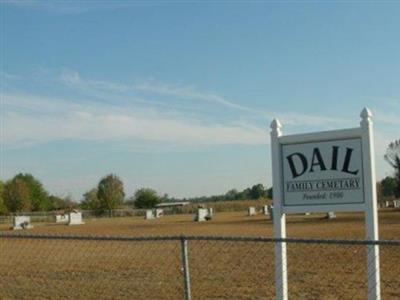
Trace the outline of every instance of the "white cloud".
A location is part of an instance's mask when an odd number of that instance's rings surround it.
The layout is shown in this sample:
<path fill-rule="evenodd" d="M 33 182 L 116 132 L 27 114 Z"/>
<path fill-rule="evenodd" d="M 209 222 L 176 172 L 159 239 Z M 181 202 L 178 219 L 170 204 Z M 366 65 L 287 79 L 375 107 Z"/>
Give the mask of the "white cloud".
<path fill-rule="evenodd" d="M 373 118 L 374 122 L 387 124 L 388 125 L 395 125 L 400 126 L 400 104 L 399 104 L 398 109 L 399 110 L 394 113 L 390 111 L 386 111 L 384 112 L 378 109 L 373 109 L 374 113 Z"/>
<path fill-rule="evenodd" d="M 79 14 L 96 10 L 122 9 L 126 9 L 130 7 L 147 6 L 158 4 L 151 1 L 83 1 L 64 1 L 42 0 L 2 0 L 2 3 L 12 6 L 24 9 L 30 9 L 43 10 L 49 12 L 63 14 Z"/>
<path fill-rule="evenodd" d="M 174 118 L 156 111 L 143 109 L 123 110 L 117 107 L 106 105 L 81 105 L 64 100 L 34 97 L 27 95 L 12 95 L 6 94 L 1 96 L 7 109 L 4 114 L 4 126 L 1 138 L 1 142 L 8 147 L 18 147 L 57 140 L 66 139 L 97 140 L 105 140 L 136 139 L 154 141 L 163 141 L 174 143 L 193 145 L 242 144 L 265 144 L 268 136 L 266 131 L 251 125 L 245 126 L 234 124 L 210 123 L 179 117 Z"/>
<path fill-rule="evenodd" d="M 223 144 L 262 144 L 267 142 L 269 130 L 268 123 L 276 116 L 284 124 L 284 132 L 307 130 L 325 130 L 333 128 L 358 126 L 356 119 L 329 117 L 324 115 L 274 111 L 266 108 L 260 110 L 237 104 L 216 94 L 200 91 L 193 86 L 162 83 L 151 80 L 129 84 L 83 78 L 79 72 L 64 68 L 54 84 L 61 84 L 82 95 L 77 97 L 72 101 L 55 97 L 42 97 L 29 94 L 4 94 L 2 99 L 6 107 L 4 111 L 2 140 L 9 146 L 24 146 L 59 139 L 105 140 L 112 139 L 138 139 L 150 141 L 167 141 L 186 145 Z M 204 104 L 231 109 L 236 117 L 229 120 L 224 116 L 226 110 L 212 109 L 205 113 L 189 117 L 184 115 L 190 108 L 202 106 Z M 397 126 L 400 122 L 394 113 L 387 113 L 383 110 L 374 110 L 376 122 Z M 158 101 L 150 100 L 154 94 L 161 96 Z M 144 92 L 144 98 L 138 98 L 138 92 Z M 179 103 L 170 100 L 173 99 L 181 99 Z M 394 100 L 391 104 L 396 105 L 398 101 Z M 93 100 L 93 94 L 99 101 Z M 256 124 L 248 120 L 256 120 Z M 214 121 L 210 121 L 210 114 Z M 262 128 L 258 125 L 262 121 Z"/>
<path fill-rule="evenodd" d="M 343 118 L 338 118 L 328 117 L 320 115 L 313 115 L 298 113 L 285 113 L 278 112 L 270 114 L 270 117 L 274 116 L 280 120 L 282 124 L 286 125 L 297 126 L 320 126 L 329 127 L 333 125 L 350 126 L 354 123 L 354 120 Z"/>
<path fill-rule="evenodd" d="M 71 88 L 76 89 L 83 90 L 92 95 L 98 95 L 102 92 L 107 92 L 103 96 L 109 99 L 110 93 L 119 94 L 129 92 L 145 92 L 149 94 L 156 94 L 168 97 L 178 98 L 185 101 L 186 105 L 189 106 L 195 102 L 205 103 L 217 105 L 254 117 L 255 116 L 260 119 L 271 120 L 274 118 L 280 118 L 282 122 L 287 125 L 300 126 L 306 125 L 317 126 L 323 125 L 328 126 L 336 125 L 351 124 L 351 120 L 335 117 L 328 117 L 320 115 L 313 115 L 291 112 L 291 113 L 260 109 L 253 108 L 238 104 L 223 97 L 212 93 L 200 91 L 193 86 L 164 83 L 152 80 L 143 81 L 130 84 L 124 84 L 107 81 L 103 81 L 83 79 L 77 71 L 68 69 L 64 69 L 60 76 L 60 81 Z M 153 104 L 161 104 L 156 102 L 152 101 Z"/>
<path fill-rule="evenodd" d="M 195 87 L 191 86 L 183 86 L 157 82 L 151 81 L 143 81 L 143 82 L 135 84 L 131 87 L 135 90 L 161 94 L 162 95 L 167 95 L 174 96 L 182 98 L 198 100 L 222 105 L 226 107 L 248 112 L 260 114 L 260 111 L 252 108 L 237 104 L 233 102 L 229 101 L 221 96 L 210 93 L 206 93 L 198 91 Z"/>
<path fill-rule="evenodd" d="M 92 91 L 96 90 L 110 92 L 124 92 L 129 90 L 129 87 L 125 85 L 107 81 L 103 81 L 91 80 L 84 79 L 80 76 L 79 72 L 69 69 L 63 69 L 59 77 L 59 80 L 66 85 L 72 88 L 76 88 L 81 89 L 88 91 Z"/>

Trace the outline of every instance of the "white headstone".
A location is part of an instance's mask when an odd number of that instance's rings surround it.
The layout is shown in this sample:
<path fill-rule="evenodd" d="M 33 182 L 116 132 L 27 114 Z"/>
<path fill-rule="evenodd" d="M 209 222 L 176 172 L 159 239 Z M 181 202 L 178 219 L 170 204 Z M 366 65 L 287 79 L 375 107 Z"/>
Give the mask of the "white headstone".
<path fill-rule="evenodd" d="M 393 206 L 396 208 L 400 208 L 400 200 L 393 200 Z"/>
<path fill-rule="evenodd" d="M 269 205 L 264 205 L 263 207 L 263 211 L 264 215 L 269 215 L 268 206 Z"/>
<path fill-rule="evenodd" d="M 248 216 L 251 216 L 256 215 L 256 211 L 255 207 L 249 207 L 248 210 Z"/>
<path fill-rule="evenodd" d="M 83 213 L 74 211 L 75 212 L 70 212 L 68 215 L 68 225 L 80 225 L 85 223 L 82 220 L 82 214 Z"/>
<path fill-rule="evenodd" d="M 69 221 L 69 215 L 67 214 L 60 214 L 55 216 L 56 222 L 57 223 L 68 223 Z"/>
<path fill-rule="evenodd" d="M 146 210 L 145 214 L 145 218 L 146 220 L 153 219 L 154 219 L 154 215 L 153 210 Z"/>
<path fill-rule="evenodd" d="M 159 218 L 163 216 L 164 216 L 164 212 L 163 209 L 158 208 L 154 210 L 154 212 L 155 218 Z"/>
<path fill-rule="evenodd" d="M 209 217 L 213 217 L 214 213 L 214 209 L 212 208 L 208 208 L 208 215 Z"/>
<path fill-rule="evenodd" d="M 195 221 L 199 222 L 206 221 L 206 218 L 208 215 L 209 214 L 208 209 L 204 208 L 198 208 L 197 212 L 195 216 Z"/>
<path fill-rule="evenodd" d="M 332 219 L 336 218 L 336 216 L 335 212 L 328 212 L 326 216 L 327 219 Z"/>
<path fill-rule="evenodd" d="M 12 230 L 30 229 L 34 227 L 30 224 L 30 217 L 28 216 L 15 216 L 13 219 L 13 226 Z"/>
<path fill-rule="evenodd" d="M 267 205 L 267 207 L 271 221 L 272 219 L 273 221 L 274 215 L 273 205 Z"/>
<path fill-rule="evenodd" d="M 389 201 L 385 201 L 385 207 L 390 207 L 390 202 Z"/>

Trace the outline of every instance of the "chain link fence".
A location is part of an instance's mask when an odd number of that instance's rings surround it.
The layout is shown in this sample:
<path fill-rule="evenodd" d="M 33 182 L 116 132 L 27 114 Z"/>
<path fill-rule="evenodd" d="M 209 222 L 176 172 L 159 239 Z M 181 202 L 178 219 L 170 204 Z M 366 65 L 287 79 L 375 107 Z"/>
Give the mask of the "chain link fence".
<path fill-rule="evenodd" d="M 112 237 L 9 233 L 0 233 L 0 299 L 265 299 L 275 298 L 274 275 L 274 244 L 283 242 L 287 242 L 289 298 L 296 299 L 367 299 L 366 250 L 368 244 L 378 244 L 380 248 L 381 264 L 381 287 L 383 299 L 400 299 L 400 241 L 381 241 L 377 242 L 337 240 L 293 239 L 280 240 L 268 238 L 246 237 L 201 237 L 185 236 L 163 237 Z"/>

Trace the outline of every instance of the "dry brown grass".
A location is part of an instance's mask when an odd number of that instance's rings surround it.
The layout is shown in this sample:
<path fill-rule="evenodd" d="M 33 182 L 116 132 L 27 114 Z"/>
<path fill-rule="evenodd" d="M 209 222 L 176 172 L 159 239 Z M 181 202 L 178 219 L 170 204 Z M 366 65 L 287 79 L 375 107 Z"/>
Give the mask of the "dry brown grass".
<path fill-rule="evenodd" d="M 0 239 L 0 299 L 183 299 L 183 283 L 180 259 L 180 243 L 175 241 L 151 242 L 122 242 L 14 239 Z M 273 245 L 268 243 L 212 241 L 189 241 L 189 261 L 191 273 L 193 299 L 271 299 L 274 294 L 274 266 Z M 293 299 L 366 299 L 366 251 L 364 246 L 344 246 L 288 244 L 289 295 Z M 158 235 L 221 235 L 272 236 L 272 222 L 261 215 L 249 218 L 244 212 L 217 213 L 212 221 L 201 223 L 192 222 L 192 215 L 167 216 L 161 219 L 147 221 L 139 217 L 86 220 L 87 225 L 75 226 L 56 225 L 48 223 L 36 224 L 31 233 L 58 233 L 141 236 Z M 354 238 L 362 239 L 365 233 L 362 214 L 339 214 L 336 220 L 324 220 L 323 215 L 313 214 L 309 216 L 288 216 L 288 237 Z M 400 247 L 381 246 L 381 259 L 383 299 L 398 299 L 400 295 Z M 400 239 L 400 211 L 386 210 L 379 213 L 381 239 Z M 8 230 L 6 226 L 1 225 L 0 230 Z"/>

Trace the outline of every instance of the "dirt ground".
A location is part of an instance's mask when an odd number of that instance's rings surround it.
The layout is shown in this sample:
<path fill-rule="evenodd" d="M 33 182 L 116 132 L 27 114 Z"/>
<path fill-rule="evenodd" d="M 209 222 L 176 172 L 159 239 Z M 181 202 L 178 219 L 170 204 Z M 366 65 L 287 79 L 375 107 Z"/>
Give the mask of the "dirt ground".
<path fill-rule="evenodd" d="M 68 240 L 16 239 L 0 238 L 0 299 L 183 299 L 183 283 L 180 241 L 116 242 Z M 272 299 L 274 295 L 274 248 L 272 243 L 216 241 L 189 241 L 189 265 L 191 277 L 192 299 Z M 367 295 L 366 278 L 366 247 L 355 245 L 288 244 L 288 261 L 289 295 L 290 299 L 365 299 Z M 70 226 L 49 223 L 35 223 L 31 233 L 143 236 L 177 235 L 272 236 L 272 222 L 262 215 L 248 217 L 245 212 L 217 213 L 212 221 L 199 223 L 193 221 L 193 215 L 174 215 L 155 220 L 145 220 L 140 217 L 84 220 L 86 225 Z M 287 221 L 288 237 L 364 239 L 365 235 L 363 214 L 338 213 L 336 219 L 326 220 L 322 214 L 288 216 Z M 381 270 L 383 299 L 400 299 L 400 247 L 381 246 Z M 384 210 L 379 213 L 380 239 L 400 239 L 400 211 Z M 0 225 L 0 231 L 9 231 L 8 225 Z"/>

